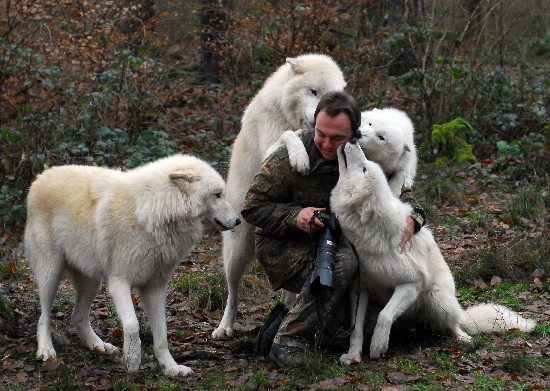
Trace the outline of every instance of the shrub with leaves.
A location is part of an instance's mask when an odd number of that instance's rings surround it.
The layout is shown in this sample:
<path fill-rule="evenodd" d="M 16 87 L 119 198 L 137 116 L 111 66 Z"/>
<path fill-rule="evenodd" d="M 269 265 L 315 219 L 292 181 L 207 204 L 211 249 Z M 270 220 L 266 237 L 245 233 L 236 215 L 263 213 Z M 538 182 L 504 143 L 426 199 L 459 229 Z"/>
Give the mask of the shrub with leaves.
<path fill-rule="evenodd" d="M 137 57 L 129 50 L 115 52 L 109 64 L 95 77 L 78 77 L 73 74 L 61 75 L 58 68 L 46 63 L 31 49 L 5 44 L 1 49 L 10 54 L 11 60 L 4 67 L 6 77 L 18 78 L 23 86 L 38 83 L 44 91 L 44 97 L 19 105 L 15 117 L 0 129 L 0 149 L 2 157 L 0 168 L 2 180 L 0 184 L 0 218 L 7 225 L 20 225 L 24 216 L 24 193 L 36 174 L 51 166 L 65 164 L 86 164 L 127 168 L 131 168 L 174 153 L 176 144 L 156 121 L 162 107 L 149 85 L 152 81 L 154 62 L 150 59 Z M 76 82 L 85 84 L 88 88 L 75 88 Z"/>
<path fill-rule="evenodd" d="M 466 132 L 473 130 L 469 122 L 460 117 L 444 124 L 435 124 L 432 131 L 431 142 L 424 142 L 420 148 L 420 153 L 427 158 L 435 159 L 436 166 L 441 166 L 447 164 L 454 164 L 458 165 L 467 162 L 474 162 L 477 160 L 472 150 L 472 145 L 468 144 L 465 138 Z"/>
<path fill-rule="evenodd" d="M 495 160 L 495 170 L 502 170 L 510 177 L 515 180 L 533 177 L 544 177 L 550 170 L 549 144 L 550 136 L 550 127 L 547 127 L 544 133 L 531 133 L 519 139 L 508 142 L 503 140 L 496 142 L 498 156 Z"/>

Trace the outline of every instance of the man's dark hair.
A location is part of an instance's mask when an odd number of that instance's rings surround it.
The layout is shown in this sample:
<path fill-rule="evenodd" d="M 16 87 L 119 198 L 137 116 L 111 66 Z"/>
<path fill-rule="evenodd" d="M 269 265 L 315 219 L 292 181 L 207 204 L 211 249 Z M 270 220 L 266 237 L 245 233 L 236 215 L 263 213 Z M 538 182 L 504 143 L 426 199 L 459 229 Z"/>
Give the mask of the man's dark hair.
<path fill-rule="evenodd" d="M 323 110 L 332 118 L 337 116 L 342 112 L 346 113 L 350 121 L 354 139 L 355 138 L 360 138 L 361 136 L 359 129 L 361 122 L 361 113 L 358 105 L 354 97 L 346 91 L 334 91 L 326 93 L 322 96 L 317 106 L 314 116 L 315 124 L 318 113 Z"/>

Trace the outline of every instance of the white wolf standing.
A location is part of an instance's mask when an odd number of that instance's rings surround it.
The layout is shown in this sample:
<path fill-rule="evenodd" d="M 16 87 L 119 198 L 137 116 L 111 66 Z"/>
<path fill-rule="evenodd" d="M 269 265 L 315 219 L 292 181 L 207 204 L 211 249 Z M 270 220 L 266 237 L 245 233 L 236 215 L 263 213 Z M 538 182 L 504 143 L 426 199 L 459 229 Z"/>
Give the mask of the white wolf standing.
<path fill-rule="evenodd" d="M 107 354 L 117 353 L 118 348 L 101 340 L 91 328 L 89 317 L 90 308 L 103 280 L 106 280 L 124 331 L 123 361 L 129 373 L 138 371 L 141 359 L 141 345 L 138 320 L 132 302 L 131 291 L 133 287 L 138 288 L 149 320 L 154 341 L 154 351 L 167 376 L 183 376 L 193 372 L 190 368 L 176 363 L 168 349 L 165 309 L 167 284 L 178 262 L 189 253 L 194 243 L 202 237 L 205 223 L 220 231 L 231 229 L 240 223 L 238 216 L 224 199 L 225 184 L 221 176 L 205 162 L 192 156 L 174 155 L 126 172 L 90 166 L 61 166 L 46 170 L 31 184 L 27 202 L 27 222 L 25 232 L 25 252 L 35 276 L 39 291 L 41 310 L 37 333 L 38 343 L 37 357 L 44 360 L 57 357 L 51 338 L 50 319 L 51 307 L 60 279 L 65 277 L 71 281 L 76 291 L 72 322 L 82 342 L 90 349 Z"/>
<path fill-rule="evenodd" d="M 409 188 L 413 186 L 417 165 L 417 155 L 414 140 L 414 128 L 410 119 L 404 112 L 394 108 L 366 110 L 361 115 L 361 136 L 358 140 L 363 151 L 369 159 L 379 164 L 386 175 L 390 187 L 394 195 L 399 196 L 403 188 Z M 299 137 L 304 130 L 293 131 L 289 130 L 283 133 L 277 142 L 268 149 L 265 157 L 283 145 L 287 147 L 291 165 L 298 172 L 305 174 L 309 171 L 309 158 L 304 146 Z"/>
<path fill-rule="evenodd" d="M 413 242 L 403 253 L 399 252 L 401 236 L 411 211 L 411 206 L 403 203 L 392 194 L 383 172 L 377 164 L 367 160 L 358 143 L 349 142 L 338 149 L 339 179 L 331 194 L 331 209 L 337 216 L 344 234 L 355 246 L 359 257 L 360 283 L 360 296 L 348 353 L 341 356 L 340 361 L 345 364 L 361 361 L 364 322 L 368 301 L 372 299 L 385 305 L 379 315 L 370 344 L 370 358 L 377 358 L 387 352 L 391 327 L 395 320 L 402 315 L 418 316 L 427 320 L 434 329 L 451 331 L 459 341 L 468 342 L 471 338 L 468 333 L 472 334 L 514 328 L 530 333 L 534 328 L 537 322 L 525 319 L 505 307 L 494 304 L 482 304 L 463 310 L 455 296 L 455 287 L 452 275 L 430 231 L 423 227 L 414 237 Z M 355 311 L 355 302 L 351 308 Z"/>
<path fill-rule="evenodd" d="M 333 90 L 342 91 L 346 84 L 344 77 L 338 65 L 328 56 L 320 54 L 306 54 L 293 58 L 287 58 L 286 63 L 278 68 L 276 72 L 269 77 L 262 88 L 247 107 L 243 116 L 241 130 L 233 145 L 227 182 L 227 198 L 232 207 L 238 212 L 242 209 L 246 193 L 254 177 L 260 168 L 265 152 L 279 137 L 283 132 L 289 129 L 312 128 L 316 106 L 322 95 Z M 236 230 L 223 234 L 223 250 L 224 266 L 228 288 L 228 300 L 223 317 L 218 327 L 212 334 L 213 338 L 223 338 L 232 336 L 238 301 L 238 286 L 243 276 L 255 259 L 255 247 L 252 227 L 244 222 Z"/>

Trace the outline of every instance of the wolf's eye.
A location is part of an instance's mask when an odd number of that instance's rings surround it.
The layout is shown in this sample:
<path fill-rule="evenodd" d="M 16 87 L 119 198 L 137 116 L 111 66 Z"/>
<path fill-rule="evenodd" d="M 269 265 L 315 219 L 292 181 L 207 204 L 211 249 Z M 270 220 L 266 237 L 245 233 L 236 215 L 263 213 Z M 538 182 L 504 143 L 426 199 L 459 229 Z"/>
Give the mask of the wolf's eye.
<path fill-rule="evenodd" d="M 384 136 L 380 135 L 378 136 L 379 140 L 384 140 L 385 139 Z"/>
<path fill-rule="evenodd" d="M 317 96 L 317 91 L 313 89 L 310 89 L 311 93 L 315 96 Z"/>
<path fill-rule="evenodd" d="M 364 174 L 367 170 L 366 167 L 363 167 L 363 172 Z"/>
<path fill-rule="evenodd" d="M 221 198 L 221 194 L 222 195 L 219 191 L 219 193 L 216 193 L 215 196 L 217 198 Z"/>

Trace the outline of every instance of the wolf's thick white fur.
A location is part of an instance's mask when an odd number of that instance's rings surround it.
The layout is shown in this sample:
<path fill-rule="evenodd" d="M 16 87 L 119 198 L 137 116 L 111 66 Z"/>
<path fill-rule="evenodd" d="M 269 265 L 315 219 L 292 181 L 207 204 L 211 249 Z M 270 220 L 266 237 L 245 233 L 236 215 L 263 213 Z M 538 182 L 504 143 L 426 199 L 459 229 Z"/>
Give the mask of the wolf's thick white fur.
<path fill-rule="evenodd" d="M 368 301 L 373 300 L 385 305 L 378 317 L 370 345 L 370 358 L 377 358 L 387 352 L 391 326 L 397 318 L 403 315 L 417 316 L 427 320 L 434 329 L 451 331 L 459 341 L 467 342 L 471 340 L 470 334 L 516 328 L 526 332 L 532 331 L 537 322 L 524 318 L 505 307 L 494 304 L 482 304 L 463 310 L 456 298 L 454 281 L 450 271 L 430 231 L 423 227 L 414 237 L 413 242 L 403 253 L 399 251 L 402 232 L 405 228 L 407 218 L 411 212 L 411 207 L 394 196 L 379 165 L 367 159 L 358 143 L 347 143 L 338 150 L 340 178 L 331 195 L 331 208 L 338 218 L 344 234 L 356 247 L 360 264 L 360 296 L 348 353 L 341 356 L 340 361 L 345 364 L 361 361 L 364 322 Z M 355 302 L 351 307 L 355 311 Z"/>
<path fill-rule="evenodd" d="M 369 159 L 379 164 L 388 178 L 388 183 L 394 195 L 399 196 L 404 187 L 409 188 L 413 186 L 417 165 L 417 155 L 414 140 L 414 127 L 409 117 L 404 112 L 394 108 L 372 109 L 362 112 L 359 143 L 365 154 Z M 307 174 L 309 170 L 309 158 L 304 146 L 299 137 L 304 130 L 293 131 L 289 130 L 283 133 L 277 142 L 267 150 L 265 157 L 283 145 L 287 147 L 290 161 L 293 168 L 303 174 Z"/>
<path fill-rule="evenodd" d="M 375 109 L 363 112 L 361 116 L 361 137 L 358 142 L 368 159 L 379 164 L 384 172 L 389 178 L 388 183 L 394 195 L 399 196 L 403 188 L 409 188 L 413 186 L 417 167 L 417 155 L 414 140 L 414 128 L 412 122 L 405 112 L 391 108 Z"/>
<path fill-rule="evenodd" d="M 60 279 L 68 278 L 75 288 L 76 296 L 72 322 L 82 342 L 90 349 L 109 354 L 118 352 L 116 347 L 101 340 L 91 328 L 89 318 L 90 307 L 102 281 L 106 281 L 124 330 L 123 362 L 129 372 L 138 371 L 141 359 L 141 346 L 138 323 L 131 297 L 132 288 L 138 289 L 149 320 L 154 340 L 154 351 L 167 376 L 183 376 L 193 372 L 190 368 L 176 363 L 168 349 L 165 309 L 167 284 L 176 266 L 190 251 L 193 245 L 202 237 L 205 223 L 221 231 L 234 228 L 241 221 L 224 198 L 225 184 L 221 176 L 205 162 L 192 156 L 174 155 L 126 172 L 90 166 L 59 166 L 44 171 L 31 185 L 28 197 L 25 237 L 25 252 L 36 279 L 39 291 L 41 310 L 37 333 L 38 343 L 37 357 L 44 360 L 57 357 L 51 340 L 50 318 L 51 307 Z"/>
<path fill-rule="evenodd" d="M 254 177 L 259 170 L 266 150 L 276 141 L 283 132 L 289 129 L 312 128 L 316 106 L 322 95 L 332 90 L 343 90 L 346 84 L 342 72 L 336 63 L 329 56 L 318 54 L 307 54 L 292 58 L 287 58 L 286 63 L 278 68 L 266 81 L 262 88 L 253 99 L 244 112 L 241 129 L 233 145 L 227 182 L 227 198 L 232 207 L 239 212 L 242 208 L 246 193 Z M 252 226 L 244 222 L 235 230 L 223 234 L 223 248 L 224 266 L 228 287 L 228 300 L 223 317 L 218 327 L 213 332 L 213 338 L 225 338 L 233 335 L 238 299 L 238 289 L 240 281 L 255 259 L 255 250 Z"/>

